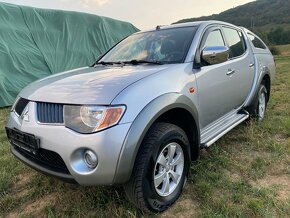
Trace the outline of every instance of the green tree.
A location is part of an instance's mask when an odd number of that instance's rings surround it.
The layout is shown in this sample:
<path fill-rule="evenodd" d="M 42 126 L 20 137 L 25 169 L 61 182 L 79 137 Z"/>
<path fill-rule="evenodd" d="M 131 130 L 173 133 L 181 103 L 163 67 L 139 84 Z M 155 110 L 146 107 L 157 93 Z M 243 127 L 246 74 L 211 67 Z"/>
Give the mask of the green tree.
<path fill-rule="evenodd" d="M 288 44 L 290 43 L 290 31 L 285 29 L 281 27 L 277 27 L 277 28 L 271 30 L 268 34 L 268 40 L 273 44 L 279 45 Z"/>

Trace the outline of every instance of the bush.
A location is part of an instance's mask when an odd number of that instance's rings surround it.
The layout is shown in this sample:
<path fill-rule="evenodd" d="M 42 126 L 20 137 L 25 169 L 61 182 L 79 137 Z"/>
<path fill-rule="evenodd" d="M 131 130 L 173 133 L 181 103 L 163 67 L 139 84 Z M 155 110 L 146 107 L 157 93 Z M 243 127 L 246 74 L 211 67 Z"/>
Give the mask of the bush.
<path fill-rule="evenodd" d="M 274 55 L 280 55 L 280 52 L 278 48 L 274 46 L 270 46 L 269 48 L 273 56 Z"/>

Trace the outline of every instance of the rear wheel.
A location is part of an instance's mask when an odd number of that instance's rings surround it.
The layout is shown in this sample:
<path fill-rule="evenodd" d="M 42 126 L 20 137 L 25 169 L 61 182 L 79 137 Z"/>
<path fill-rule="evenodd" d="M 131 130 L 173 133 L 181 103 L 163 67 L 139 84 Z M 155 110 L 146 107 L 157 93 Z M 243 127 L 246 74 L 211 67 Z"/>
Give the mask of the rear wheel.
<path fill-rule="evenodd" d="M 259 121 L 261 121 L 264 119 L 266 111 L 268 100 L 268 92 L 264 84 L 265 83 L 262 83 L 259 88 L 259 91 L 252 104 L 248 109 L 248 113 L 249 112 L 251 117 Z"/>
<path fill-rule="evenodd" d="M 152 212 L 156 213 L 164 211 L 178 199 L 182 191 L 189 170 L 190 160 L 189 143 L 185 132 L 180 128 L 174 125 L 166 123 L 155 123 L 148 132 L 140 147 L 135 163 L 132 175 L 130 180 L 124 187 L 127 196 L 131 202 L 144 212 Z"/>

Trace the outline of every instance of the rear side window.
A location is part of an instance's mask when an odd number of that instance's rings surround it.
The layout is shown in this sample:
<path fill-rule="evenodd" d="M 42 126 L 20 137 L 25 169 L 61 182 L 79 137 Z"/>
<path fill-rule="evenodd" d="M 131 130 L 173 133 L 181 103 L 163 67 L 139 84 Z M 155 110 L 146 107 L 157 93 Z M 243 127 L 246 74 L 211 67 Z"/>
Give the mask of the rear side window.
<path fill-rule="evenodd" d="M 230 58 L 235 58 L 240 56 L 244 54 L 246 50 L 246 49 L 242 33 L 241 32 L 231 28 L 223 27 L 225 28 L 223 28 L 226 39 L 227 40 L 230 51 Z"/>
<path fill-rule="evenodd" d="M 206 39 L 202 49 L 203 49 L 210 46 L 225 46 L 223 38 L 220 30 L 216 29 L 218 30 L 214 30 L 209 33 Z"/>
<path fill-rule="evenodd" d="M 253 35 L 249 33 L 248 32 L 248 36 L 249 38 L 252 42 L 255 48 L 264 49 L 266 49 L 266 47 L 262 41 L 260 39 Z"/>

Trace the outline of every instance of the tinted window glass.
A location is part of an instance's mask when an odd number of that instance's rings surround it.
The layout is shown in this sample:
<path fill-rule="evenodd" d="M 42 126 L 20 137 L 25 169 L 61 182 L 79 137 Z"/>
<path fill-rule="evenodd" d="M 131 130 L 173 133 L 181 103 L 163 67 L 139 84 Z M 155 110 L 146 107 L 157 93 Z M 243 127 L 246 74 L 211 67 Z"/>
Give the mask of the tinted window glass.
<path fill-rule="evenodd" d="M 203 48 L 211 46 L 223 46 L 225 45 L 224 42 L 222 35 L 220 31 L 221 30 L 215 30 L 211 32 L 210 32 L 207 37 L 205 42 Z"/>
<path fill-rule="evenodd" d="M 241 56 L 245 51 L 245 46 L 242 34 L 241 32 L 234 29 L 228 28 L 224 28 L 224 30 L 225 36 L 229 45 L 230 53 L 230 58 L 233 58 Z"/>
<path fill-rule="evenodd" d="M 248 36 L 249 38 L 252 42 L 254 46 L 254 47 L 262 49 L 266 49 L 266 47 L 261 40 L 256 37 L 253 35 L 249 33 L 248 32 Z"/>

